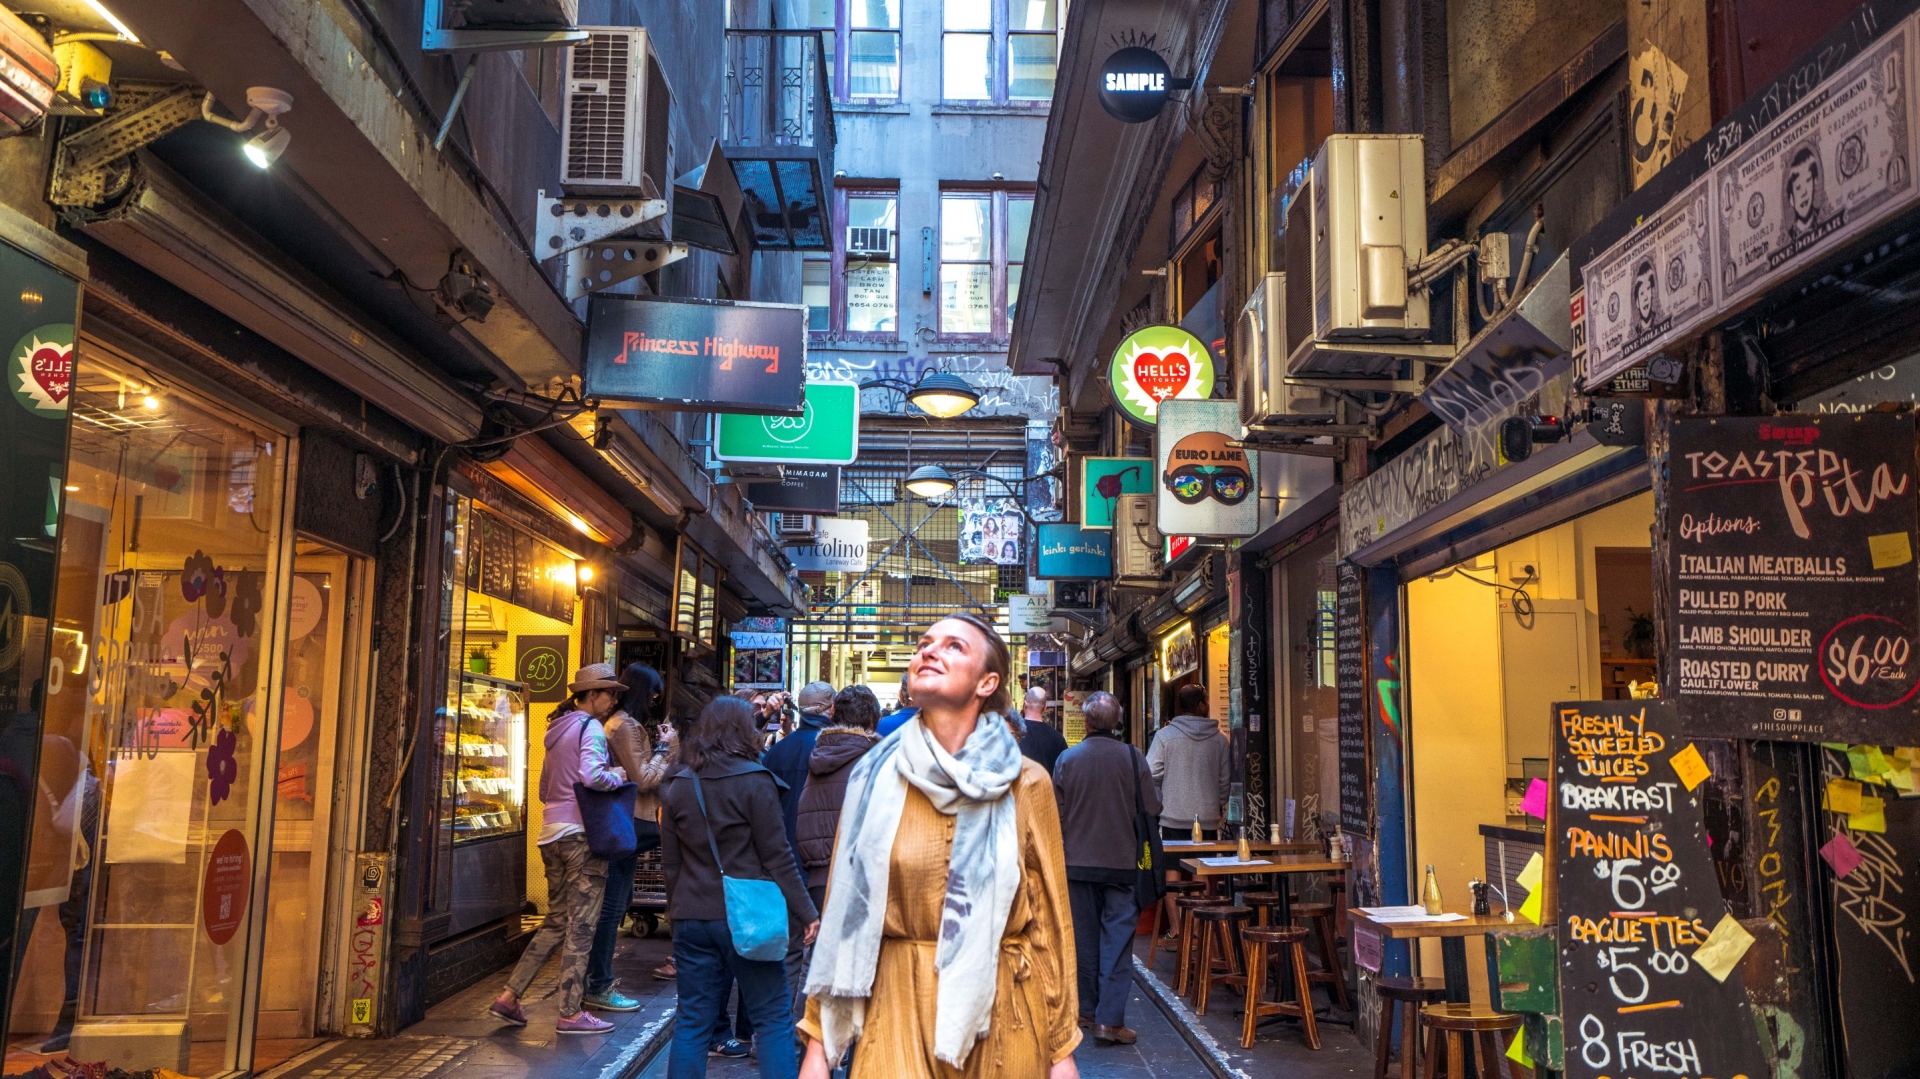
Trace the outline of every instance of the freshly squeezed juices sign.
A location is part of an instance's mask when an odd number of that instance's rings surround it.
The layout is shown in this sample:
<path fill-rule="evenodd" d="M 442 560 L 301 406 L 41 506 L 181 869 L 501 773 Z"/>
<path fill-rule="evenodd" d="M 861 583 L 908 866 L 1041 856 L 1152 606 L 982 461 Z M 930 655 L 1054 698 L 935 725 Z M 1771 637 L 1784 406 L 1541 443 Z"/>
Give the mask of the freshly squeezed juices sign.
<path fill-rule="evenodd" d="M 1554 705 L 1558 914 L 1566 1079 L 1650 1079 L 1661 1074 L 1722 1079 L 1758 1079 L 1771 1074 L 1760 1047 L 1740 967 L 1752 938 L 1731 917 L 1719 889 L 1695 790 L 1707 777 L 1707 767 L 1691 743 L 1678 736 L 1679 716 L 1672 702 L 1618 700 Z"/>
<path fill-rule="evenodd" d="M 1110 362 L 1109 385 L 1116 404 L 1129 419 L 1144 426 L 1156 426 L 1159 403 L 1168 399 L 1206 399 L 1212 397 L 1215 377 L 1211 355 L 1204 343 L 1186 329 L 1168 325 L 1153 325 L 1133 332 L 1119 344 Z"/>
<path fill-rule="evenodd" d="M 1910 738 L 1920 680 L 1920 658 L 1914 655 L 1920 612 L 1920 577 L 1916 576 L 1915 424 L 1911 416 L 1884 414 L 1789 415 L 1677 420 L 1672 429 L 1668 516 L 1679 679 L 1671 689 L 1691 735 L 1780 740 L 1897 743 Z"/>

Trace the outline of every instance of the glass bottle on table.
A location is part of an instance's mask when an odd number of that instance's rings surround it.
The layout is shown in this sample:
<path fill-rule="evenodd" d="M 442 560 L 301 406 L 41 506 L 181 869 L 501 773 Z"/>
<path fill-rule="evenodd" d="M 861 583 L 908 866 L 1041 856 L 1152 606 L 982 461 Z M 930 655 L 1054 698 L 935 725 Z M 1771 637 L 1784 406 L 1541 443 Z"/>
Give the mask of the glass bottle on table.
<path fill-rule="evenodd" d="M 1443 913 L 1443 901 L 1434 865 L 1428 864 L 1425 870 L 1425 877 L 1422 892 L 1422 907 L 1428 915 L 1437 916 Z"/>

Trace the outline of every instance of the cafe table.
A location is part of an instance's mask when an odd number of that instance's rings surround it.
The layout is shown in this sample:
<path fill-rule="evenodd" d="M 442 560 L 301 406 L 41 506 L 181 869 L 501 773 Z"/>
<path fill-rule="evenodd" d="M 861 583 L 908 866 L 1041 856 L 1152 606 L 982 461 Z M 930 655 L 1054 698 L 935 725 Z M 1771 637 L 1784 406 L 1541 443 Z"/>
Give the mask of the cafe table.
<path fill-rule="evenodd" d="M 1233 840 L 1217 841 L 1163 840 L 1163 849 L 1170 855 L 1184 856 L 1195 855 L 1217 855 L 1237 852 L 1238 842 Z M 1249 842 L 1250 851 L 1257 853 L 1288 853 L 1297 854 L 1324 851 L 1326 844 L 1312 841 Z"/>
<path fill-rule="evenodd" d="M 1221 858 L 1184 858 L 1179 867 L 1197 879 L 1248 876 L 1271 876 L 1276 877 L 1274 891 L 1277 901 L 1273 914 L 1273 924 L 1283 926 L 1292 924 L 1290 890 L 1283 876 L 1295 873 L 1346 873 L 1351 867 L 1351 861 L 1331 858 L 1323 851 L 1319 853 L 1258 855 L 1249 861 L 1227 861 Z M 1283 997 L 1293 989 L 1292 970 L 1283 965 L 1280 971 L 1280 987 Z M 1328 962 L 1337 964 L 1337 957 L 1328 957 Z"/>
<path fill-rule="evenodd" d="M 1358 929 L 1363 927 L 1386 939 L 1415 939 L 1432 937 L 1440 939 L 1447 1001 L 1453 1003 L 1470 1003 L 1469 977 L 1465 938 L 1472 936 L 1486 937 L 1490 932 L 1528 927 L 1531 923 L 1522 920 L 1509 921 L 1499 914 L 1477 915 L 1459 911 L 1442 912 L 1463 915 L 1449 920 L 1419 920 L 1383 919 L 1369 914 L 1362 908 L 1349 908 L 1349 923 Z M 1486 942 L 1489 959 L 1489 970 L 1493 969 L 1493 944 L 1489 937 Z"/>

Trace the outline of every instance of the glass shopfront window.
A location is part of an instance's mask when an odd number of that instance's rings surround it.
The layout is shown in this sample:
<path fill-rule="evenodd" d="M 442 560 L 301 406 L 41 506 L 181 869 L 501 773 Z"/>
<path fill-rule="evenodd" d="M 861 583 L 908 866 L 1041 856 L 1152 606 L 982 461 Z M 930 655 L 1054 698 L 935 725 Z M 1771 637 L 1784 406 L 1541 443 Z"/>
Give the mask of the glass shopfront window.
<path fill-rule="evenodd" d="M 1281 819 L 1292 819 L 1292 839 L 1317 840 L 1332 833 L 1339 820 L 1339 775 L 1337 687 L 1335 665 L 1336 536 L 1331 532 L 1284 560 L 1280 573 L 1284 618 L 1282 678 L 1291 766 L 1286 797 L 1293 801 L 1292 812 Z"/>

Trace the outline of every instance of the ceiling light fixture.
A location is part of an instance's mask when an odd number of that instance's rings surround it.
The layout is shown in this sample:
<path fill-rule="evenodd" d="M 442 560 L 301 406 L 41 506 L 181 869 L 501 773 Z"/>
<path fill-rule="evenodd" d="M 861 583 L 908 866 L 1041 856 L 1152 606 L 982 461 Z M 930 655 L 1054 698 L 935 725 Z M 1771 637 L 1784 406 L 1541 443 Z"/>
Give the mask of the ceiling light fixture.
<path fill-rule="evenodd" d="M 249 162 L 263 170 L 269 168 L 284 152 L 291 139 L 290 132 L 280 126 L 279 117 L 292 109 L 294 99 L 290 93 L 273 87 L 255 86 L 247 89 L 247 101 L 251 112 L 242 120 L 230 120 L 213 112 L 214 98 L 210 91 L 202 101 L 202 118 L 236 132 L 249 131 L 264 118 L 264 128 L 243 145 L 243 153 Z"/>
<path fill-rule="evenodd" d="M 937 418 L 954 418 L 972 409 L 980 402 L 980 395 L 963 377 L 945 372 L 928 372 L 906 396 L 906 400 L 923 411 Z"/>
<path fill-rule="evenodd" d="M 160 399 L 156 396 L 152 394 L 147 394 L 143 397 L 142 404 L 145 409 L 151 411 L 158 410 L 161 405 Z"/>
<path fill-rule="evenodd" d="M 266 127 L 248 141 L 243 147 L 243 152 L 249 162 L 259 169 L 268 169 L 284 152 L 290 140 L 290 133 L 278 125 L 277 120 L 269 117 Z"/>
<path fill-rule="evenodd" d="M 99 0 L 85 0 L 86 4 L 105 21 L 123 38 L 128 42 L 134 44 L 140 44 L 140 40 L 126 25 Z"/>

